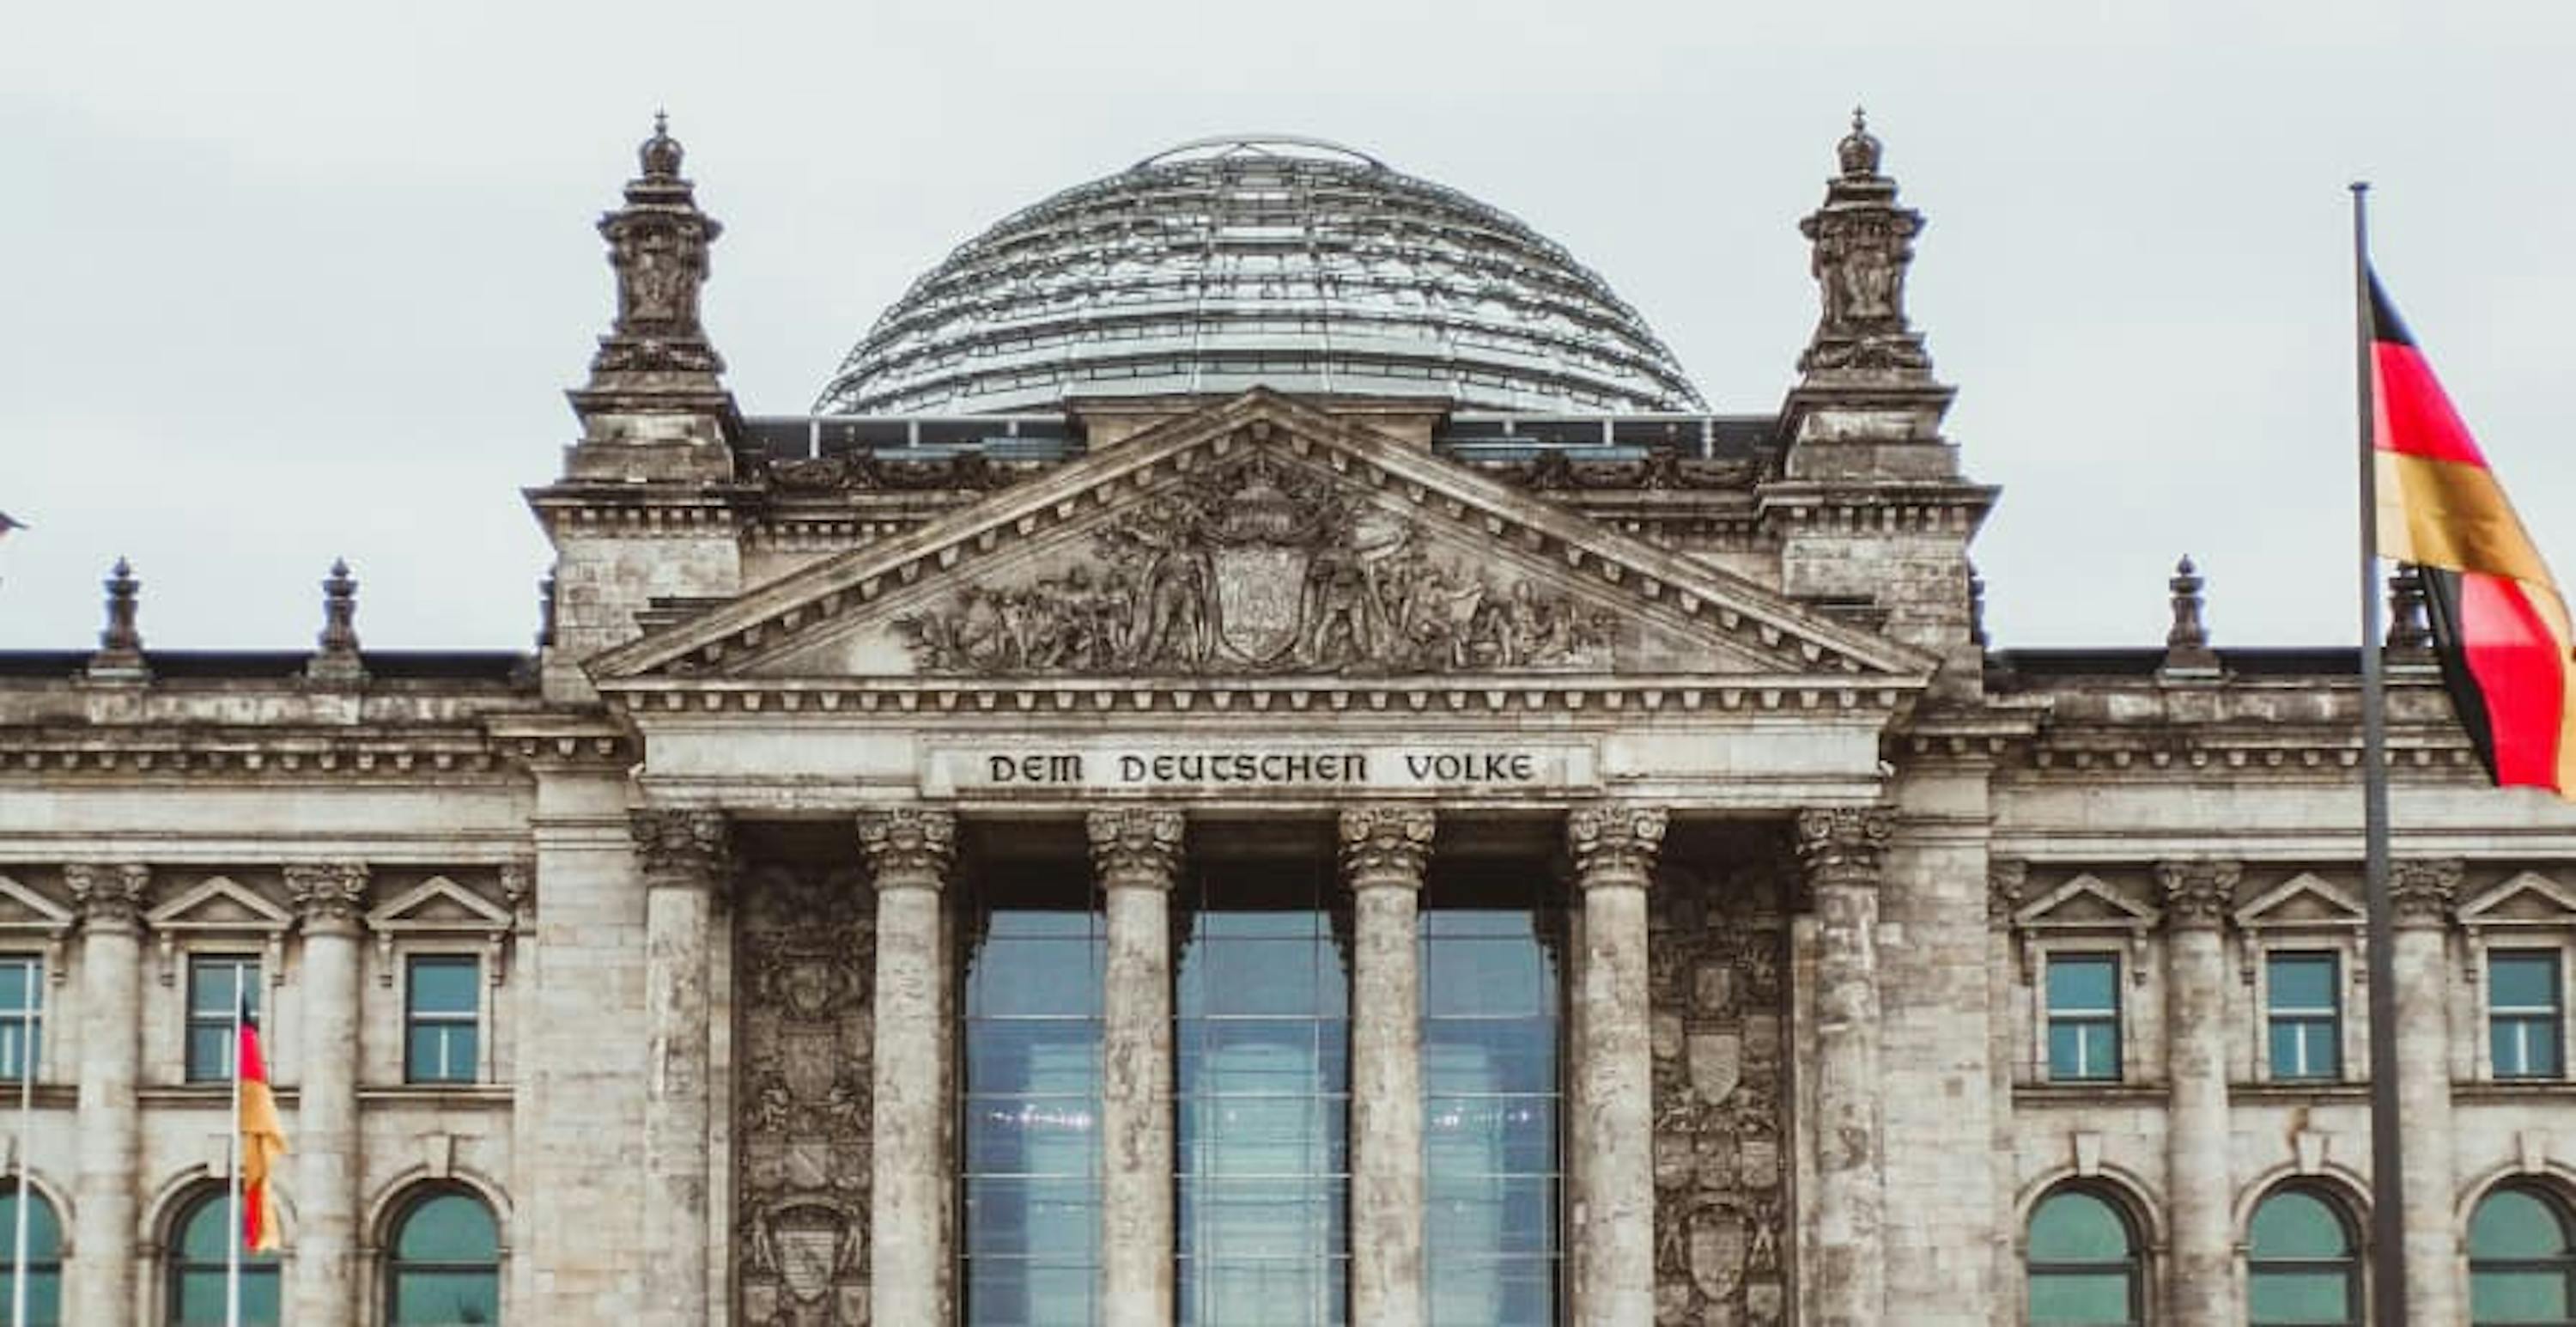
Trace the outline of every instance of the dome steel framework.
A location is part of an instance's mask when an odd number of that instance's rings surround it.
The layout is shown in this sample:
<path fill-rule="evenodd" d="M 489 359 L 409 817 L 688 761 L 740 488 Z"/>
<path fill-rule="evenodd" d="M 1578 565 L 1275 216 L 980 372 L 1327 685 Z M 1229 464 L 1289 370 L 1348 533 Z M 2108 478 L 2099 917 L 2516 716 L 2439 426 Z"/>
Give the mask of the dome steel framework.
<path fill-rule="evenodd" d="M 1146 158 L 1123 172 L 1063 191 L 1007 218 L 953 252 L 886 312 L 825 387 L 814 409 L 821 414 L 991 413 L 1052 408 L 1068 400 L 1235 391 L 1258 383 L 1293 392 L 1446 399 L 1460 409 L 1584 413 L 1700 410 L 1700 396 L 1641 318 L 1563 248 L 1506 213 L 1448 188 L 1403 174 L 1360 152 L 1312 139 L 1280 136 L 1198 140 Z"/>

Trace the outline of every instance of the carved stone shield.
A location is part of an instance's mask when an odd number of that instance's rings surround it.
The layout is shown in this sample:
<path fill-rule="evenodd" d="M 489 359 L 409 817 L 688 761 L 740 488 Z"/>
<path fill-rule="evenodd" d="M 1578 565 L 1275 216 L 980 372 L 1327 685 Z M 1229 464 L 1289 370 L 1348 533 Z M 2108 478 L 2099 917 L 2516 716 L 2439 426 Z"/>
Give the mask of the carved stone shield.
<path fill-rule="evenodd" d="M 1274 543 L 1256 543 L 1217 548 L 1213 553 L 1217 643 L 1227 657 L 1243 663 L 1264 664 L 1277 660 L 1295 644 L 1301 630 L 1300 607 L 1310 553 L 1304 548 Z"/>
<path fill-rule="evenodd" d="M 1689 1266 L 1693 1284 L 1710 1299 L 1725 1302 L 1742 1281 L 1747 1244 L 1747 1229 L 1740 1215 L 1727 1211 L 1704 1211 L 1692 1217 L 1689 1238 Z"/>
<path fill-rule="evenodd" d="M 831 1291 L 838 1269 L 844 1223 L 838 1215 L 821 1207 L 801 1206 L 777 1214 L 773 1228 L 780 1273 L 790 1295 L 807 1304 L 818 1302 Z"/>
<path fill-rule="evenodd" d="M 1688 1071 L 1692 1085 L 1703 1101 L 1713 1104 L 1721 1103 L 1733 1092 L 1741 1080 L 1742 1062 L 1742 1038 L 1736 1034 L 1700 1033 L 1689 1036 L 1687 1043 Z"/>

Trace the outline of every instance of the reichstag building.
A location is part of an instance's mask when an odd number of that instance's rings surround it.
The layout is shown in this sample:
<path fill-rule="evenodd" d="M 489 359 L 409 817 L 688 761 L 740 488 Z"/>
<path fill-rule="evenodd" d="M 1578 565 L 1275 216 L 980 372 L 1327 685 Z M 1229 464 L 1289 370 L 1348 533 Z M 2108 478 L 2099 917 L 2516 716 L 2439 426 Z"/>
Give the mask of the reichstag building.
<path fill-rule="evenodd" d="M 280 1182 L 288 1249 L 249 1264 L 249 1323 L 1418 1327 L 2361 1323 L 2370 1277 L 2404 1259 L 2421 1324 L 2567 1322 L 2576 1263 L 2576 1090 L 2568 1083 L 2568 965 L 2576 940 L 2576 814 L 2487 786 L 2438 686 L 2414 585 L 2390 585 L 2406 1191 L 2403 1248 L 2369 1248 L 2357 654 L 2213 647 L 2185 566 L 2163 649 L 2021 650 L 1985 637 L 1970 550 L 1999 492 L 1975 481 L 1905 290 L 1922 225 L 1861 124 L 1819 158 L 1822 198 L 1770 200 L 1810 240 L 1820 316 L 1776 409 L 1716 413 L 1639 315 L 1575 256 L 1498 208 L 1353 150 L 1296 138 L 1197 141 L 1044 198 L 961 245 L 880 317 L 804 411 L 746 413 L 699 318 L 719 224 L 697 206 L 677 142 L 657 127 L 603 234 L 617 303 L 573 406 L 579 433 L 525 500 L 556 551 L 532 654 L 367 650 L 351 577 L 328 578 L 313 650 L 268 654 L 154 650 L 142 567 L 113 573 L 98 647 L 0 655 L 0 1077 L 34 1080 L 27 1188 L 37 1320 L 87 1324 L 221 1322 L 229 1016 L 238 983 L 261 1010 L 292 1149 Z"/>

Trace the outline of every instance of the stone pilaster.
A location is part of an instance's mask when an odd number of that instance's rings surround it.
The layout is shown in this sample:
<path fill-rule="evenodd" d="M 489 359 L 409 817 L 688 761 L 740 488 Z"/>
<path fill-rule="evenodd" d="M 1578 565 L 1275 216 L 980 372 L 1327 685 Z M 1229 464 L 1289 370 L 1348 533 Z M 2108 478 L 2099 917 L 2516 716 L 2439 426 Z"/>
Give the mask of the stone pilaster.
<path fill-rule="evenodd" d="M 1103 1149 L 1103 1327 L 1165 1327 L 1174 1320 L 1172 1257 L 1174 1246 L 1170 898 L 1183 860 L 1185 823 L 1181 811 L 1136 805 L 1091 812 L 1086 825 L 1093 865 L 1104 894 L 1108 948 L 1103 1009 L 1102 1145 Z"/>
<path fill-rule="evenodd" d="M 2166 1320 L 2178 1327 L 2228 1327 L 2237 1317 L 2231 1180 L 2225 998 L 2229 977 L 2222 932 L 2241 870 L 2234 862 L 2165 862 L 2156 866 L 2165 908 L 2168 1187 L 2171 1228 L 2166 1291 Z"/>
<path fill-rule="evenodd" d="M 65 1321 L 117 1323 L 135 1322 L 137 1195 L 140 1138 L 136 1094 L 139 1060 L 141 932 L 138 916 L 150 875 L 146 866 L 66 866 L 66 882 L 82 920 L 80 1048 L 74 1247 L 78 1255 L 66 1260 L 69 1300 Z"/>
<path fill-rule="evenodd" d="M 1883 1129 L 1879 1106 L 1882 1003 L 1876 947 L 1882 853 L 1894 827 L 1892 813 L 1879 807 L 1841 807 L 1802 811 L 1795 822 L 1797 847 L 1818 926 L 1815 1013 L 1816 1204 L 1815 1321 L 1823 1327 L 1858 1327 L 1883 1321 L 1885 1312 Z"/>
<path fill-rule="evenodd" d="M 2414 1323 L 2449 1323 L 2463 1318 L 2457 1296 L 2459 1244 L 2452 1211 L 2456 1187 L 2448 1024 L 2449 992 L 2448 929 L 2465 869 L 2459 860 L 2411 860 L 2392 863 L 2391 878 L 2397 1084 L 2403 1165 L 2403 1235 L 2408 1317 Z"/>
<path fill-rule="evenodd" d="M 1340 862 L 1354 901 L 1351 1156 L 1352 1309 L 1355 1321 L 1392 1327 L 1419 1327 L 1425 1320 L 1424 1191 L 1418 901 L 1435 831 L 1434 811 L 1417 805 L 1346 808 L 1339 819 Z"/>
<path fill-rule="evenodd" d="M 950 964 L 942 942 L 941 895 L 950 879 L 956 852 L 957 818 L 947 811 L 907 807 L 862 814 L 857 831 L 877 896 L 871 1196 L 872 1322 L 940 1327 L 954 1320 L 951 1192 L 948 1135 L 947 1060 L 950 1032 L 942 1017 Z"/>
<path fill-rule="evenodd" d="M 643 1321 L 659 1324 L 703 1324 L 711 1317 L 711 1034 L 708 984 L 713 898 L 730 871 L 727 824 L 721 813 L 687 808 L 635 811 L 631 821 L 645 886 L 646 1030 L 649 1041 L 644 1119 L 645 1165 L 645 1249 L 652 1271 Z"/>
<path fill-rule="evenodd" d="M 1582 1163 L 1572 1225 L 1575 1322 L 1581 1327 L 1628 1327 L 1653 1321 L 1653 1185 L 1647 893 L 1668 820 L 1665 810 L 1616 802 L 1577 806 L 1567 815 L 1567 846 L 1582 904 L 1583 946 L 1577 997 L 1581 1038 L 1574 1079 L 1572 1143 Z"/>
<path fill-rule="evenodd" d="M 302 918 L 299 1092 L 294 1143 L 296 1217 L 295 1294 L 299 1321 L 330 1323 L 360 1320 L 358 1233 L 360 1202 L 358 1093 L 361 921 L 370 873 L 362 862 L 286 866 L 285 880 Z"/>

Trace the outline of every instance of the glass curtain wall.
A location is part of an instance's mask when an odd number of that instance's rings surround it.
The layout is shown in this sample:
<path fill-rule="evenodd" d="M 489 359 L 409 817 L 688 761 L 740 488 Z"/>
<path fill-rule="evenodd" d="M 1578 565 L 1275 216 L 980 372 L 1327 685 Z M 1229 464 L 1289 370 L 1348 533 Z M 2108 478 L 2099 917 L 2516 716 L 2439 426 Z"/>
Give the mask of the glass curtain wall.
<path fill-rule="evenodd" d="M 964 1320 L 975 1327 L 1083 1327 L 1097 1321 L 1100 1225 L 1101 998 L 1105 979 L 1106 944 L 1103 918 L 1084 867 L 1069 864 L 1046 879 L 997 878 L 968 898 L 961 920 L 967 931 L 962 1000 L 963 1072 Z"/>
<path fill-rule="evenodd" d="M 1184 1327 L 1337 1327 L 1348 1322 L 1347 1149 L 1350 978 L 1340 888 L 1329 869 L 1306 868 L 1280 874 L 1223 864 L 1199 876 L 1177 959 L 1175 1024 L 1179 1323 Z"/>
<path fill-rule="evenodd" d="M 1555 929 L 1561 917 L 1535 872 L 1525 876 L 1470 879 L 1434 875 L 1420 913 L 1428 1320 L 1436 1327 L 1546 1327 L 1558 1320 L 1561 990 Z"/>

